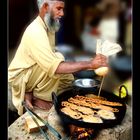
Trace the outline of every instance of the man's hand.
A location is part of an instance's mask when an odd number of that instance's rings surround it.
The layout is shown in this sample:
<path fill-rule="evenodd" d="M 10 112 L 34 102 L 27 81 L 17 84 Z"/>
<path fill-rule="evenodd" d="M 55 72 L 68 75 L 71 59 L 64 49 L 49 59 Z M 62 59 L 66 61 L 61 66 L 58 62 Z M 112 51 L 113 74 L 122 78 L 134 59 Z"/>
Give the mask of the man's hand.
<path fill-rule="evenodd" d="M 25 93 L 25 102 L 27 106 L 29 109 L 33 110 L 33 108 L 32 101 L 33 97 L 32 93 Z"/>
<path fill-rule="evenodd" d="M 108 67 L 107 57 L 101 54 L 97 54 L 95 57 L 95 58 L 92 59 L 91 66 L 92 69 L 96 69 L 100 67 Z"/>

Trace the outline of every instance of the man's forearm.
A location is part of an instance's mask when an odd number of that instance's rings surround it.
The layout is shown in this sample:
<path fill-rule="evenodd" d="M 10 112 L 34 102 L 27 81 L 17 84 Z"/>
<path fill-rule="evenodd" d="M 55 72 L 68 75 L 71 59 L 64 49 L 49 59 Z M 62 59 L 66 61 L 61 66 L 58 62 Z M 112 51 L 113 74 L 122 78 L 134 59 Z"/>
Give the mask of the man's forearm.
<path fill-rule="evenodd" d="M 89 61 L 84 61 L 86 62 L 83 61 L 81 62 L 64 62 L 60 63 L 60 64 L 57 69 L 55 73 L 58 74 L 67 74 L 76 72 L 81 70 L 90 69 L 91 67 L 91 62 Z"/>
<path fill-rule="evenodd" d="M 104 55 L 100 54 L 97 54 L 94 59 L 92 59 L 89 61 L 73 62 L 61 62 L 57 68 L 55 72 L 57 74 L 67 74 L 72 73 L 83 70 L 92 69 L 96 69 L 100 67 L 107 66 L 107 59 Z"/>

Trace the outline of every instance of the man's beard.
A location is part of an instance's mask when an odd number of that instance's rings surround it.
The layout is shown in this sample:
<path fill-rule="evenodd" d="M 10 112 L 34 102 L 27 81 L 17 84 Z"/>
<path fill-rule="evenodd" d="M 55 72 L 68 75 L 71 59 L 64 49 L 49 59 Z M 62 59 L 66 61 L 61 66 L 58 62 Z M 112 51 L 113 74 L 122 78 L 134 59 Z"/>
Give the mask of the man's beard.
<path fill-rule="evenodd" d="M 44 18 L 45 23 L 49 26 L 48 27 L 49 31 L 53 32 L 57 32 L 59 30 L 60 26 L 60 24 L 59 19 L 53 19 L 51 13 L 49 12 L 48 14 L 47 12 Z"/>

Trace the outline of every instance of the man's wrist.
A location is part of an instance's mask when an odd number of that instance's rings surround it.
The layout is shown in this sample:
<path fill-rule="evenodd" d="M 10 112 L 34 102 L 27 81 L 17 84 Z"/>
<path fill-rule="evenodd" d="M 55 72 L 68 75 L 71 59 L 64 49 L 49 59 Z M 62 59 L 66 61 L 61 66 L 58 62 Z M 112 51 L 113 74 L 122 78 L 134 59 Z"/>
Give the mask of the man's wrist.
<path fill-rule="evenodd" d="M 93 62 L 90 61 L 86 62 L 87 67 L 85 68 L 88 69 L 93 69 L 92 63 Z"/>

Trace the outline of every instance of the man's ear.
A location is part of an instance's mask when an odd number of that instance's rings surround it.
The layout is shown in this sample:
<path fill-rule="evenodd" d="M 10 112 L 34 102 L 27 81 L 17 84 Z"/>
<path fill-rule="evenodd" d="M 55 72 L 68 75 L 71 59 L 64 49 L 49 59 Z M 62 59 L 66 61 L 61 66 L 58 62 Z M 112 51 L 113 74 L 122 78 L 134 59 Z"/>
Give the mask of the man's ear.
<path fill-rule="evenodd" d="M 46 14 L 47 11 L 48 13 L 49 7 L 48 3 L 44 3 L 43 6 L 43 10 Z"/>

